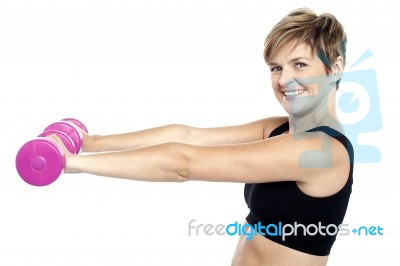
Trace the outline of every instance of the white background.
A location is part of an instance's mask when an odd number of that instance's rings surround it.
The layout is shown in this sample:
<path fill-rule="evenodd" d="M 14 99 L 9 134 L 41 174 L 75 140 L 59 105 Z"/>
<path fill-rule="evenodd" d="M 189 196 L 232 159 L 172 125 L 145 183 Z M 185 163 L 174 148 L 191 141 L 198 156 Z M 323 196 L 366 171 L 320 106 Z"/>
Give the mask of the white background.
<path fill-rule="evenodd" d="M 0 117 L 1 121 L 0 186 L 0 265 L 229 265 L 238 237 L 224 236 L 188 236 L 188 222 L 195 218 L 197 224 L 243 222 L 248 211 L 243 198 L 243 184 L 189 182 L 180 184 L 138 182 L 85 175 L 63 175 L 51 186 L 33 187 L 21 180 L 14 167 L 15 155 L 21 145 L 41 132 L 46 125 L 65 117 L 75 117 L 84 122 L 91 133 L 102 134 L 126 132 L 172 123 L 179 123 L 205 127 L 245 123 L 268 116 L 284 114 L 271 92 L 268 70 L 262 59 L 263 42 L 268 32 L 276 22 L 294 8 L 306 6 L 318 12 L 331 12 L 342 22 L 348 34 L 348 66 L 352 65 L 367 49 L 371 49 L 373 56 L 352 70 L 374 69 L 377 74 L 383 130 L 359 136 L 362 141 L 379 148 L 383 154 L 381 164 L 356 164 L 353 193 L 345 222 L 354 226 L 381 226 L 385 236 L 355 236 L 339 237 L 332 251 L 329 265 L 398 265 L 399 205 L 397 161 L 398 135 L 394 128 L 398 121 L 398 47 L 393 39 L 397 32 L 399 10 L 395 1 L 295 1 L 179 0 L 171 1 L 75 0 L 63 1 L 1 0 L 0 5 Z"/>

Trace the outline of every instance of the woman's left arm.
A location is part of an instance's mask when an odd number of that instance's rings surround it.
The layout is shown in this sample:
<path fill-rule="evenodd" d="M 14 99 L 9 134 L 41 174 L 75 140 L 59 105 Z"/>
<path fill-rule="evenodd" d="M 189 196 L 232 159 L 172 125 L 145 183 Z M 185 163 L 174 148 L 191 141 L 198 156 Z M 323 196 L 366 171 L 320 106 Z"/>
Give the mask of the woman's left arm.
<path fill-rule="evenodd" d="M 168 143 L 130 150 L 114 152 L 83 155 L 67 155 L 66 172 L 82 172 L 97 175 L 144 181 L 161 181 L 180 182 L 192 180 L 227 182 L 255 183 L 281 181 L 293 181 L 306 182 L 315 177 L 326 175 L 328 171 L 333 171 L 343 162 L 343 158 L 347 158 L 347 152 L 339 142 L 320 132 L 310 132 L 293 135 L 289 134 L 251 143 L 227 145 L 207 146 L 200 146 L 178 143 Z"/>

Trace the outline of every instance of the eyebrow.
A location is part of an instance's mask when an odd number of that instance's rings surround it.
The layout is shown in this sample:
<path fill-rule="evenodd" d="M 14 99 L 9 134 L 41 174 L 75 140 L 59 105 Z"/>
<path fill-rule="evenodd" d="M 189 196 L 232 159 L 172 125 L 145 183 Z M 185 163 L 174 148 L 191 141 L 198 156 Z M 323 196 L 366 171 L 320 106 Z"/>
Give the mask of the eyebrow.
<path fill-rule="evenodd" d="M 308 58 L 306 57 L 296 57 L 292 59 L 288 62 L 294 63 L 293 62 L 299 61 L 297 60 L 302 60 L 304 59 L 308 61 L 312 61 Z M 270 62 L 270 63 L 267 64 L 271 66 L 276 66 L 280 64 L 274 62 Z"/>

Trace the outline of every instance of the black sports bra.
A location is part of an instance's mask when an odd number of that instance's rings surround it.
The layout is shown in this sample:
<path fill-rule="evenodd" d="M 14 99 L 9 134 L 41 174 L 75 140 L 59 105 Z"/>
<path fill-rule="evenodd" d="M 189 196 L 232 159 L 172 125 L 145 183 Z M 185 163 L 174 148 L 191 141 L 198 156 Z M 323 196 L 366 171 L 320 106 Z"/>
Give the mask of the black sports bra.
<path fill-rule="evenodd" d="M 311 132 L 320 131 L 334 138 L 342 143 L 348 152 L 350 160 L 350 170 L 348 180 L 342 189 L 333 195 L 326 197 L 314 197 L 304 194 L 298 187 L 295 181 L 276 182 L 252 184 L 245 184 L 244 193 L 245 199 L 250 212 L 245 220 L 258 232 L 267 238 L 275 242 L 296 250 L 310 254 L 321 256 L 329 255 L 333 244 L 335 241 L 346 212 L 352 188 L 353 178 L 353 169 L 354 155 L 353 148 L 349 140 L 341 133 L 327 126 L 320 126 L 305 132 Z M 287 122 L 271 132 L 269 138 L 282 134 L 290 128 Z M 291 229 L 293 233 L 289 235 Z"/>

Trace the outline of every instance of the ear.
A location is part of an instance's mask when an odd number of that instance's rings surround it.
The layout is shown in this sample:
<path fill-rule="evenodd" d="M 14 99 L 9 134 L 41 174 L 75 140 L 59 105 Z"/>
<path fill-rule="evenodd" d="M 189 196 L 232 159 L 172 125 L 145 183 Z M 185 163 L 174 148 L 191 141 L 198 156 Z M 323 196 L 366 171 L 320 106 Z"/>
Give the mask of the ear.
<path fill-rule="evenodd" d="M 333 65 L 332 66 L 332 73 L 335 75 L 336 79 L 337 80 L 338 80 L 342 77 L 343 69 L 343 60 L 342 56 L 338 56 L 335 61 Z"/>

